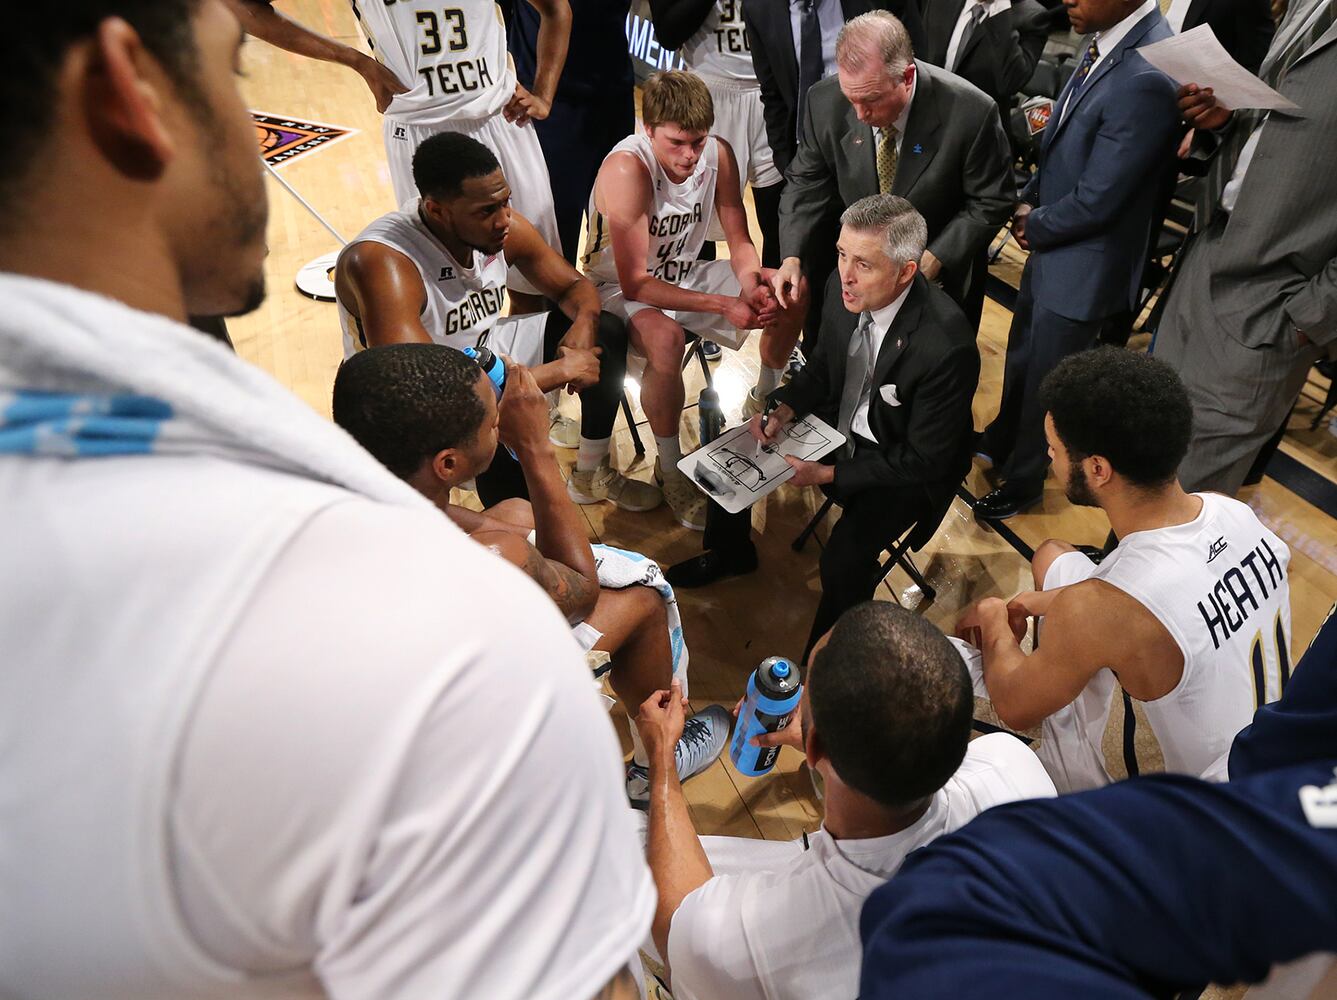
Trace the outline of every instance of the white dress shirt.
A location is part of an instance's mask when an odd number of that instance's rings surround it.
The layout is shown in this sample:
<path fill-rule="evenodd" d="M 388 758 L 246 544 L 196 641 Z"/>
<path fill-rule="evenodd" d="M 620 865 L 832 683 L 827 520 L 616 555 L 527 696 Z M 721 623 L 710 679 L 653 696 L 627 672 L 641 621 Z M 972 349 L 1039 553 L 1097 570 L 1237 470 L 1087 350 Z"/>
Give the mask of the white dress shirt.
<path fill-rule="evenodd" d="M 872 357 L 871 363 L 874 367 L 883 342 L 902 306 L 911 286 L 907 286 L 890 304 L 871 312 L 872 323 L 869 329 Z M 877 439 L 871 429 L 868 415 L 873 389 L 870 370 L 870 381 L 855 410 L 851 420 L 851 432 L 876 443 Z"/>
<path fill-rule="evenodd" d="M 1175 33 L 1181 33 L 1186 16 L 1193 0 L 1173 0 L 1165 16 L 1171 27 Z"/>
<path fill-rule="evenodd" d="M 1012 0 L 967 0 L 960 13 L 950 39 L 944 62 L 945 68 L 950 69 L 954 66 L 957 55 L 966 27 L 970 20 L 972 11 L 978 5 L 984 7 L 986 20 L 1010 9 Z"/>
<path fill-rule="evenodd" d="M 985 809 L 1010 801 L 1053 796 L 1053 786 L 1035 754 L 1009 734 L 992 734 L 972 740 L 958 772 L 934 795 L 924 816 L 901 833 L 878 838 L 836 840 L 823 828 L 810 836 L 806 851 L 802 842 L 771 842 L 731 837 L 700 838 L 715 876 L 686 897 L 672 918 L 668 943 L 674 995 L 681 1000 L 848 1000 L 857 994 L 860 960 L 858 918 L 866 897 L 895 874 L 908 853 L 965 824 Z"/>
<path fill-rule="evenodd" d="M 837 37 L 844 23 L 844 14 L 839 0 L 813 0 L 816 4 L 821 38 L 824 69 L 824 77 L 833 75 L 836 71 L 835 47 Z M 804 0 L 790 0 L 789 5 L 791 32 L 796 60 L 801 56 L 801 10 L 804 5 Z"/>

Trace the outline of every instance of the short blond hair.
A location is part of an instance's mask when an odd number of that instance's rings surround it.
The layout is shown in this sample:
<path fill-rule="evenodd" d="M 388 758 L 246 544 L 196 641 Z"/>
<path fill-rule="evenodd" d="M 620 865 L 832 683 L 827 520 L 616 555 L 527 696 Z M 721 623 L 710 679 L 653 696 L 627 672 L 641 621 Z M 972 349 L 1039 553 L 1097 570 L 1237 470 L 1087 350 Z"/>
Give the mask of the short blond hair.
<path fill-rule="evenodd" d="M 642 119 L 645 125 L 652 128 L 664 124 L 674 124 L 685 130 L 695 132 L 708 132 L 715 122 L 712 97 L 703 80 L 691 72 L 680 70 L 655 72 L 645 81 L 642 91 Z"/>
<path fill-rule="evenodd" d="M 880 61 L 891 77 L 900 77 L 914 58 L 910 37 L 902 22 L 892 14 L 884 10 L 874 10 L 851 19 L 839 31 L 836 46 L 836 59 L 838 66 L 847 70 L 859 70 L 870 60 Z"/>

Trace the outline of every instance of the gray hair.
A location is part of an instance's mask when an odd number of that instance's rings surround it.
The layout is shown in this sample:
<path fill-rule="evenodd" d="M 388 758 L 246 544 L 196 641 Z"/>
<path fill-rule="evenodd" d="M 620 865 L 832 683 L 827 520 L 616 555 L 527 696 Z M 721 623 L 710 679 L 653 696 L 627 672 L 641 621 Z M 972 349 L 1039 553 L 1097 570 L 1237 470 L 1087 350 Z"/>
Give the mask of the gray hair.
<path fill-rule="evenodd" d="M 874 10 L 856 17 L 845 23 L 838 35 L 836 45 L 836 62 L 841 69 L 856 70 L 866 65 L 869 59 L 879 59 L 891 77 L 900 77 L 914 58 L 910 37 L 902 22 L 892 14 L 884 10 Z"/>
<path fill-rule="evenodd" d="M 913 260 L 918 265 L 927 245 L 927 229 L 924 217 L 903 197 L 887 194 L 876 194 L 861 199 L 845 209 L 840 218 L 841 225 L 859 232 L 876 233 L 882 235 L 882 248 L 889 258 L 900 265 Z"/>

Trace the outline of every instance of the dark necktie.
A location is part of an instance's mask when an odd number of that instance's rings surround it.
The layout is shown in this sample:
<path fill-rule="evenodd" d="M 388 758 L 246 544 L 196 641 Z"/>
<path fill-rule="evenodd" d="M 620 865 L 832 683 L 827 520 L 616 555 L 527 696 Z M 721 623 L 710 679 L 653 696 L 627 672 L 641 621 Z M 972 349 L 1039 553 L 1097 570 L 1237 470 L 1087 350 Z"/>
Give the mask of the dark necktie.
<path fill-rule="evenodd" d="M 852 419 L 863 397 L 869 388 L 873 367 L 871 332 L 872 318 L 868 312 L 863 312 L 848 348 L 845 376 L 838 411 L 838 429 L 846 439 L 844 447 L 846 456 L 854 452 L 854 438 L 852 430 Z"/>
<path fill-rule="evenodd" d="M 1241 154 L 1250 137 L 1267 116 L 1267 111 L 1259 109 L 1239 109 L 1234 114 L 1231 128 L 1218 153 L 1210 162 L 1207 178 L 1200 195 L 1196 217 L 1199 225 L 1205 225 L 1215 212 L 1225 188 L 1233 176 Z M 1259 75 L 1264 82 L 1277 89 L 1290 68 L 1334 23 L 1334 0 L 1320 0 L 1321 9 L 1311 6 L 1295 12 L 1297 19 L 1295 32 L 1279 32 L 1273 47 L 1264 60 Z"/>
<path fill-rule="evenodd" d="M 807 94 L 812 85 L 823 78 L 825 66 L 822 53 L 822 40 L 816 0 L 803 0 L 800 7 L 800 31 L 798 59 L 798 101 L 797 138 L 801 142 L 804 136 L 804 123 Z"/>
<path fill-rule="evenodd" d="M 954 72 L 960 65 L 963 57 L 966 52 L 969 41 L 985 19 L 986 12 L 983 3 L 973 1 L 973 6 L 969 15 L 969 19 L 964 27 L 954 58 L 953 64 L 950 68 Z"/>

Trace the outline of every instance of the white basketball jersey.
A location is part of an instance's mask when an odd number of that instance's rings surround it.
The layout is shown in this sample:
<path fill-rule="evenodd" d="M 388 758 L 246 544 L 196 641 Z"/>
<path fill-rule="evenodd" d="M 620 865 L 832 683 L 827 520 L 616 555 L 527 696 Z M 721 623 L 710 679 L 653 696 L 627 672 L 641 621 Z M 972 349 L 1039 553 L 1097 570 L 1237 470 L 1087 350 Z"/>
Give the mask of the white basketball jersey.
<path fill-rule="evenodd" d="M 655 157 L 648 137 L 641 131 L 621 141 L 608 155 L 631 153 L 643 163 L 653 182 L 653 200 L 648 214 L 649 240 L 646 268 L 653 276 L 672 284 L 679 284 L 690 272 L 706 239 L 715 208 L 715 195 L 718 172 L 718 141 L 713 135 L 709 138 L 692 175 L 680 184 L 673 183 Z M 590 221 L 586 250 L 581 262 L 586 273 L 596 283 L 617 284 L 618 280 L 607 222 L 597 206 L 598 183 L 590 198 L 588 214 Z"/>
<path fill-rule="evenodd" d="M 1245 504 L 1215 493 L 1202 493 L 1203 509 L 1193 521 L 1172 527 L 1133 533 L 1123 539 L 1092 574 L 1134 597 L 1166 627 L 1184 655 L 1183 675 L 1173 692 L 1142 705 L 1161 747 L 1167 772 L 1201 775 L 1228 749 L 1236 734 L 1250 721 L 1257 706 L 1276 700 L 1289 677 L 1291 624 L 1288 579 L 1289 549 Z"/>
<path fill-rule="evenodd" d="M 411 90 L 394 98 L 386 111 L 387 117 L 422 125 L 439 124 L 452 119 L 486 119 L 499 111 L 513 94 L 516 80 L 507 49 L 504 21 L 499 6 L 492 0 L 453 0 L 449 6 L 433 4 L 425 0 L 349 0 L 374 55 Z"/>
<path fill-rule="evenodd" d="M 718 0 L 699 29 L 678 51 L 692 71 L 705 78 L 720 78 L 740 81 L 757 82 L 742 14 L 742 0 Z"/>
<path fill-rule="evenodd" d="M 418 267 L 426 292 L 426 302 L 421 317 L 424 327 L 435 342 L 458 349 L 477 346 L 496 323 L 504 307 L 507 283 L 507 265 L 503 253 L 487 256 L 473 250 L 467 267 L 458 262 L 422 220 L 415 201 L 370 223 L 341 253 L 340 257 L 356 244 L 369 241 L 385 245 L 405 255 Z M 345 358 L 368 347 L 359 321 L 339 301 L 338 312 L 344 336 Z"/>

